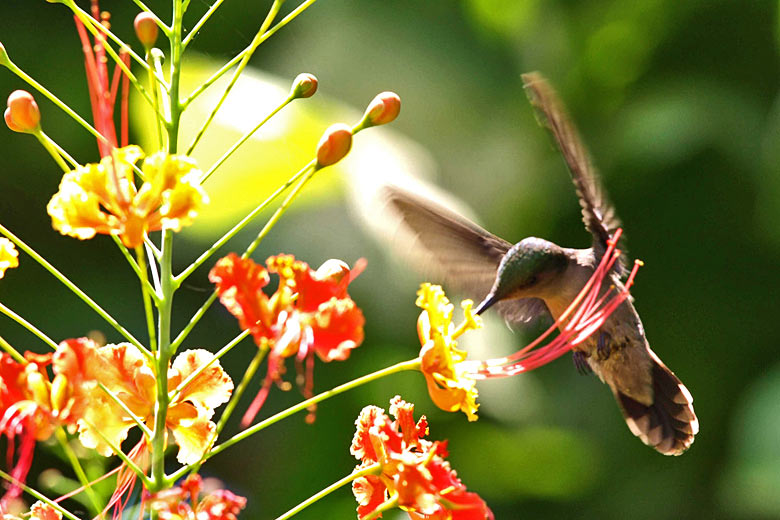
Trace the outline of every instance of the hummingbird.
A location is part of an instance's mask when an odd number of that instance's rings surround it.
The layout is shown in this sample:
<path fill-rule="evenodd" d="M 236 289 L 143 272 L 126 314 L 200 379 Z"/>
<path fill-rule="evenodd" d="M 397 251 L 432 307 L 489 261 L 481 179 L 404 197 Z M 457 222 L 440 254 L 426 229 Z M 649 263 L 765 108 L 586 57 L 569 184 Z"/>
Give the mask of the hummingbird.
<path fill-rule="evenodd" d="M 425 197 L 394 186 L 383 187 L 387 212 L 412 239 L 410 252 L 416 260 L 426 262 L 444 281 L 481 303 L 476 308 L 477 315 L 495 308 L 511 326 L 546 316 L 557 321 L 594 272 L 620 225 L 616 212 L 608 199 L 586 149 L 556 92 L 540 73 L 529 73 L 522 76 L 526 92 L 541 124 L 549 129 L 562 154 L 576 189 L 585 226 L 592 236 L 592 247 L 585 249 L 566 248 L 540 238 L 528 237 L 513 245 L 489 232 L 463 216 Z M 699 428 L 690 393 L 680 380 L 650 348 L 640 318 L 630 298 L 625 300 L 595 333 L 573 349 L 574 365 L 582 373 L 593 372 L 611 389 L 630 431 L 647 445 L 666 455 L 680 455 L 692 444 Z M 604 280 L 602 292 L 613 286 L 621 290 L 628 271 L 623 256 Z"/>

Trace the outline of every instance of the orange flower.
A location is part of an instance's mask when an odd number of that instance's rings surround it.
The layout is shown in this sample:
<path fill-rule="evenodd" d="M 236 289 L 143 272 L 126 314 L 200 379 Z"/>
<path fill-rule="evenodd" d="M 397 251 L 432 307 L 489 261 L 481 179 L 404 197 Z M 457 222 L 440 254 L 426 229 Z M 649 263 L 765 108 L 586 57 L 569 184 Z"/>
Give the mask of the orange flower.
<path fill-rule="evenodd" d="M 63 234 L 81 239 L 90 239 L 97 233 L 118 235 L 126 247 L 133 248 L 142 244 L 146 233 L 163 229 L 178 231 L 184 226 L 191 224 L 201 207 L 208 202 L 208 197 L 201 187 L 199 181 L 201 173 L 192 159 L 181 155 L 167 155 L 161 152 L 145 158 L 141 169 L 144 181 L 138 189 L 133 181 L 135 164 L 145 155 L 137 145 L 113 150 L 97 164 L 87 164 L 65 174 L 62 179 L 58 191 L 52 198 L 47 207 L 54 228 Z"/>
<path fill-rule="evenodd" d="M 236 520 L 237 516 L 246 504 L 246 498 L 238 496 L 227 490 L 221 489 L 213 491 L 201 497 L 201 491 L 203 487 L 203 481 L 199 475 L 195 474 L 188 477 L 182 483 L 180 487 L 174 487 L 157 493 L 151 497 L 151 509 L 157 512 L 157 517 L 161 520 Z"/>
<path fill-rule="evenodd" d="M 250 259 L 244 259 L 232 253 L 218 261 L 208 276 L 216 286 L 222 303 L 238 320 L 241 327 L 250 331 L 257 345 L 270 350 L 267 376 L 257 397 L 245 414 L 243 424 L 250 423 L 263 404 L 273 381 L 279 382 L 284 371 L 284 359 L 295 355 L 300 372 L 305 370 L 303 389 L 305 397 L 312 394 L 314 353 L 325 362 L 347 359 L 352 349 L 362 344 L 364 318 L 362 312 L 347 293 L 347 287 L 363 269 L 365 261 L 359 260 L 352 270 L 341 260 L 328 260 L 316 271 L 291 255 L 278 255 L 267 258 L 267 270 Z M 275 293 L 269 297 L 261 290 L 270 282 L 269 272 L 279 275 L 279 284 Z"/>
<path fill-rule="evenodd" d="M 436 405 L 446 411 L 463 411 L 471 422 L 477 420 L 477 408 L 476 399 L 478 395 L 475 379 L 465 368 L 466 352 L 457 348 L 456 338 L 467 330 L 481 328 L 481 319 L 473 313 L 471 300 L 463 301 L 465 322 L 456 330 L 452 321 L 453 308 L 440 286 L 423 283 L 419 289 L 416 305 L 424 309 L 418 320 L 418 333 L 422 347 L 420 354 L 421 362 L 421 370 L 425 376 L 430 396 Z"/>
<path fill-rule="evenodd" d="M 37 501 L 31 508 L 29 513 L 22 515 L 29 520 L 62 520 L 62 513 L 42 501 Z M 22 520 L 22 517 L 18 517 L 13 515 L 4 514 L 2 518 L 5 520 Z"/>
<path fill-rule="evenodd" d="M 4 353 L 0 354 L 0 433 L 8 438 L 8 455 L 9 465 L 13 465 L 9 473 L 16 481 L 24 483 L 31 465 L 35 443 L 49 438 L 57 425 L 51 413 L 50 394 L 50 386 L 46 366 L 51 363 L 51 354 L 41 355 L 26 352 L 25 363 L 16 362 L 9 354 Z M 19 496 L 21 488 L 13 483 L 0 501 L 0 511 L 9 499 Z"/>
<path fill-rule="evenodd" d="M 177 356 L 167 374 L 169 391 L 173 392 L 187 377 L 205 365 L 209 365 L 184 388 L 180 390 L 169 404 L 166 424 L 179 448 L 177 460 L 183 464 L 197 463 L 213 441 L 214 423 L 210 420 L 216 407 L 227 401 L 232 393 L 233 383 L 210 352 L 199 349 L 186 351 Z M 125 404 L 134 415 L 149 426 L 153 428 L 156 391 L 154 370 L 148 359 L 133 345 L 123 343 L 118 345 L 108 345 L 97 348 L 89 366 L 84 367 L 87 373 L 92 375 Z M 114 400 L 99 387 L 89 389 L 89 402 L 78 422 L 81 444 L 107 456 L 113 454 L 109 442 L 115 446 L 119 446 L 135 423 Z"/>
<path fill-rule="evenodd" d="M 391 401 L 390 413 L 397 419 L 392 422 L 380 407 L 366 406 L 356 421 L 357 428 L 350 451 L 361 463 L 357 470 L 378 463 L 381 468 L 378 473 L 358 478 L 353 482 L 353 492 L 358 503 L 357 513 L 359 520 L 370 515 L 380 507 L 394 504 L 406 511 L 412 520 L 480 520 L 493 519 L 493 514 L 482 499 L 476 493 L 468 492 L 444 458 L 447 454 L 446 443 L 432 442 L 424 438 L 428 432 L 428 425 L 424 416 L 415 424 L 413 417 L 413 405 L 396 396 Z"/>
<path fill-rule="evenodd" d="M 0 238 L 0 279 L 4 276 L 6 270 L 10 268 L 14 268 L 19 265 L 18 258 L 18 252 L 12 242 L 5 238 Z"/>

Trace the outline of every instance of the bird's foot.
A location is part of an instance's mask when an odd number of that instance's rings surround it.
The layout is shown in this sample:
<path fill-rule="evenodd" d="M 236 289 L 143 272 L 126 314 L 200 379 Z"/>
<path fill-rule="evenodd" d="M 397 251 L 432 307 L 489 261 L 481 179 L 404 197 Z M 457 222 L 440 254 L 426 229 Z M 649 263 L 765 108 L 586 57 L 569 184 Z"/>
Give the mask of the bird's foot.
<path fill-rule="evenodd" d="M 573 357 L 572 357 L 576 370 L 582 375 L 586 375 L 592 372 L 592 369 L 589 364 L 587 360 L 588 354 L 584 352 L 580 351 L 573 351 Z"/>
<path fill-rule="evenodd" d="M 608 359 L 611 353 L 611 348 L 612 338 L 607 332 L 601 331 L 598 338 L 597 345 L 597 356 L 599 360 L 603 361 Z"/>

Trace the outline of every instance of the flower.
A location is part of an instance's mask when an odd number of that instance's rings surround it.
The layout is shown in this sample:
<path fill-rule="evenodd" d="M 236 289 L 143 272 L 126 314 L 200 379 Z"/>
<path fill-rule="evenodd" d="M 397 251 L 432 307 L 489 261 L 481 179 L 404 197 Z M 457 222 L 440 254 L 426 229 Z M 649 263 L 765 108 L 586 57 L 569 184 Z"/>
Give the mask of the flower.
<path fill-rule="evenodd" d="M 36 441 L 46 440 L 51 436 L 57 424 L 51 413 L 49 380 L 46 368 L 51 362 L 52 354 L 42 355 L 26 352 L 22 363 L 16 360 L 6 353 L 0 354 L 0 434 L 5 435 L 8 440 L 7 458 L 11 467 L 10 474 L 16 482 L 24 483 L 32 462 L 33 453 Z M 7 501 L 18 496 L 21 492 L 21 487 L 14 482 L 0 501 L 1 510 Z"/>
<path fill-rule="evenodd" d="M 394 422 L 377 406 L 367 406 L 362 410 L 356 422 L 356 432 L 349 451 L 362 462 L 355 471 L 363 470 L 374 465 L 378 466 L 376 472 L 359 477 L 353 481 L 353 493 L 358 503 L 358 520 L 395 505 L 406 511 L 412 520 L 478 520 L 493 519 L 493 514 L 482 499 L 476 493 L 468 492 L 444 458 L 447 454 L 446 442 L 433 442 L 424 438 L 428 433 L 428 425 L 424 415 L 416 424 L 413 417 L 414 405 L 396 396 L 391 400 L 390 412 L 395 418 Z"/>
<path fill-rule="evenodd" d="M 144 155 L 140 148 L 135 145 L 113 150 L 97 164 L 87 164 L 65 174 L 62 179 L 58 191 L 52 198 L 47 207 L 54 228 L 63 234 L 81 239 L 91 239 L 96 233 L 118 235 L 125 246 L 133 248 L 142 244 L 146 233 L 162 229 L 178 231 L 184 226 L 191 224 L 201 207 L 208 203 L 208 197 L 200 185 L 200 172 L 191 158 L 181 155 L 170 155 L 160 152 L 146 158 L 143 163 L 142 170 L 144 182 L 138 189 L 133 182 L 135 165 Z"/>
<path fill-rule="evenodd" d="M 474 377 L 465 370 L 466 352 L 457 348 L 456 338 L 467 330 L 481 328 L 481 319 L 473 313 L 471 300 L 463 301 L 465 322 L 456 330 L 452 321 L 453 308 L 440 286 L 423 283 L 419 289 L 416 305 L 424 309 L 418 320 L 418 333 L 422 347 L 420 354 L 421 362 L 421 370 L 425 376 L 430 396 L 436 405 L 446 411 L 463 411 L 471 422 L 477 419 L 476 411 L 478 407 L 476 400 L 478 393 Z"/>
<path fill-rule="evenodd" d="M 171 488 L 152 495 L 150 505 L 152 509 L 157 512 L 157 517 L 161 520 L 236 520 L 237 516 L 246 504 L 246 498 L 238 496 L 227 490 L 219 489 L 200 497 L 203 486 L 203 481 L 199 475 L 195 474 L 188 477 L 180 486 Z"/>
<path fill-rule="evenodd" d="M 313 96 L 316 92 L 318 88 L 318 81 L 316 77 L 309 73 L 300 73 L 294 80 L 292 85 L 290 94 L 294 99 L 301 98 L 307 98 Z"/>
<path fill-rule="evenodd" d="M 62 520 L 62 513 L 51 506 L 41 501 L 37 501 L 31 508 L 29 513 L 22 516 L 30 520 Z M 21 520 L 23 518 L 12 515 L 5 514 L 2 518 L 5 520 Z"/>
<path fill-rule="evenodd" d="M 267 269 L 246 258 L 246 260 L 232 253 L 218 261 L 209 274 L 210 281 L 215 284 L 222 303 L 238 320 L 241 328 L 250 331 L 258 347 L 270 350 L 267 376 L 257 397 L 245 414 L 244 424 L 250 423 L 262 405 L 273 382 L 280 381 L 284 370 L 283 359 L 296 356 L 299 371 L 304 371 L 303 395 L 310 396 L 312 390 L 314 353 L 325 362 L 347 359 L 351 351 L 362 343 L 364 318 L 362 312 L 347 293 L 348 284 L 358 276 L 364 267 L 364 261 L 360 259 L 352 269 L 340 260 L 328 260 L 315 271 L 306 263 L 296 259 L 291 255 L 278 255 L 267 258 Z M 279 282 L 276 292 L 270 298 L 262 290 L 270 281 L 270 273 L 278 274 Z"/>
<path fill-rule="evenodd" d="M 183 464 L 197 463 L 214 440 L 213 433 L 216 427 L 211 420 L 215 408 L 228 400 L 233 390 L 232 380 L 222 369 L 212 353 L 202 349 L 184 351 L 175 358 L 167 374 L 169 392 L 172 396 L 166 416 L 166 425 L 179 449 L 176 459 Z M 153 429 L 156 400 L 156 385 L 153 365 L 136 347 L 126 342 L 116 345 L 111 344 L 96 348 L 90 362 L 84 369 L 115 396 L 141 421 Z M 89 389 L 89 403 L 78 422 L 79 437 L 83 445 L 107 456 L 113 454 L 111 446 L 119 446 L 136 423 L 111 396 L 98 386 Z M 181 389 L 181 384 L 197 372 L 195 376 Z"/>
<path fill-rule="evenodd" d="M 5 238 L 0 238 L 0 279 L 4 276 L 6 269 L 18 267 L 19 264 L 18 259 L 18 252 L 12 242 Z"/>

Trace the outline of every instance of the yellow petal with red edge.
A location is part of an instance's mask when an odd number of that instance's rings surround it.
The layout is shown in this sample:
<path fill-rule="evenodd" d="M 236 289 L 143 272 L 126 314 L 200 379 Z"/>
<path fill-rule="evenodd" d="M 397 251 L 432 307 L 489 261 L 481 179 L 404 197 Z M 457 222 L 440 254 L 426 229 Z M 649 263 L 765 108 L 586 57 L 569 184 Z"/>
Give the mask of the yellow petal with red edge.
<path fill-rule="evenodd" d="M 96 449 L 102 456 L 110 456 L 114 454 L 110 446 L 119 447 L 127 436 L 128 432 L 135 424 L 130 418 L 124 419 L 125 412 L 114 402 L 108 400 L 102 390 L 96 388 L 92 393 L 89 405 L 84 412 L 84 416 L 78 420 L 79 441 L 87 448 Z"/>
<path fill-rule="evenodd" d="M 180 447 L 176 459 L 182 464 L 193 464 L 199 461 L 206 451 L 214 441 L 213 433 L 216 428 L 215 424 L 202 415 L 192 420 L 183 420 L 177 425 L 171 429 L 175 443 Z"/>
<path fill-rule="evenodd" d="M 189 401 L 197 406 L 210 411 L 229 400 L 234 386 L 230 376 L 225 373 L 218 360 L 214 360 L 214 354 L 203 349 L 187 350 L 177 356 L 173 363 L 171 371 L 173 377 L 169 376 L 170 381 L 178 380 L 180 382 L 202 367 L 206 365 L 209 366 L 197 376 L 182 390 L 177 399 L 178 402 Z"/>
<path fill-rule="evenodd" d="M 31 508 L 31 513 L 30 520 L 62 520 L 62 514 L 51 506 L 41 501 L 37 501 Z"/>

